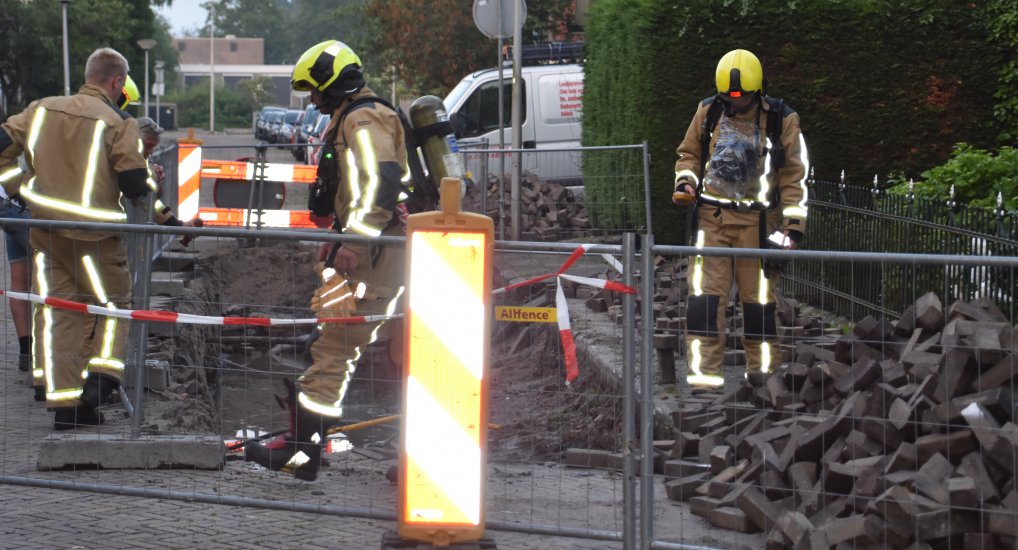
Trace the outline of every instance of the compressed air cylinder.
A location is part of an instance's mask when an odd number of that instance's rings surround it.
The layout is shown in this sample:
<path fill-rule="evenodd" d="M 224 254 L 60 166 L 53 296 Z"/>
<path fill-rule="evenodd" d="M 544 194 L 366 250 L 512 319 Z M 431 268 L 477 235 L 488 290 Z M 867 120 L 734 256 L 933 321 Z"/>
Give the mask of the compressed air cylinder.
<path fill-rule="evenodd" d="M 439 182 L 446 178 L 455 178 L 465 182 L 466 172 L 462 157 L 459 152 L 453 130 L 447 111 L 441 99 L 431 94 L 419 98 L 412 103 L 409 112 L 410 121 L 413 127 L 416 141 L 423 155 L 426 166 L 432 182 Z M 465 189 L 465 184 L 461 189 L 461 197 Z"/>

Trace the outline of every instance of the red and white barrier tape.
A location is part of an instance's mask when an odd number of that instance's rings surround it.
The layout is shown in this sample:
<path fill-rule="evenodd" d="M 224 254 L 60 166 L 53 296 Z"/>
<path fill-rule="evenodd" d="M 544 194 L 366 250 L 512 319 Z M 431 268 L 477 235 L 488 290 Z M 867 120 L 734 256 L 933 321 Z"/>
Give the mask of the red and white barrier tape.
<path fill-rule="evenodd" d="M 284 326 L 327 323 L 344 324 L 362 324 L 402 317 L 404 314 L 319 318 L 279 319 L 264 317 L 208 316 L 157 310 L 139 310 L 119 309 L 21 292 L 0 290 L 0 294 L 15 299 L 28 301 L 57 308 L 104 316 L 143 321 L 182 324 L 217 325 Z M 593 244 L 584 244 L 575 249 L 556 272 L 532 278 L 525 281 L 494 290 L 492 294 L 501 294 L 513 289 L 533 284 L 552 277 L 556 277 L 556 305 L 558 325 L 564 353 L 567 386 L 579 376 L 575 344 L 569 319 L 568 305 L 562 286 L 562 279 L 589 286 L 626 294 L 636 294 L 635 288 L 617 282 L 564 274 Z M 621 264 L 610 255 L 604 254 L 604 258 L 618 271 L 622 272 Z"/>
<path fill-rule="evenodd" d="M 568 275 L 564 273 L 571 266 L 594 245 L 585 243 L 573 251 L 563 264 L 557 271 L 536 277 L 498 289 L 494 290 L 492 294 L 502 294 L 514 289 L 534 284 L 552 277 L 556 277 L 556 315 L 564 356 L 566 380 L 567 386 L 579 376 L 578 362 L 574 337 L 571 328 L 567 301 L 562 286 L 562 279 L 567 280 L 580 284 L 626 294 L 635 294 L 636 290 L 632 287 L 613 281 Z M 622 274 L 622 264 L 609 254 L 602 254 L 603 258 L 617 271 Z"/>
<path fill-rule="evenodd" d="M 13 299 L 24 300 L 61 309 L 111 317 L 143 321 L 182 324 L 217 325 L 285 326 L 327 323 L 344 324 L 361 324 L 381 321 L 402 316 L 402 314 L 341 317 L 281 319 L 262 317 L 208 316 L 157 310 L 142 310 L 116 309 L 98 305 L 81 303 L 63 299 L 21 292 L 0 290 L 0 294 L 6 295 Z"/>

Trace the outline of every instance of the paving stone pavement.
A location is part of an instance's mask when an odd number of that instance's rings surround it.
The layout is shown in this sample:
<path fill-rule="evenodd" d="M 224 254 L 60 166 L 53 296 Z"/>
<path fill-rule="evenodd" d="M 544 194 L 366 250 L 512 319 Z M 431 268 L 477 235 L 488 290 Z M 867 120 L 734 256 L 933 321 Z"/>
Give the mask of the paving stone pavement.
<path fill-rule="evenodd" d="M 207 503 L 27 486 L 0 482 L 0 548 L 331 548 L 379 548 L 384 533 L 395 528 L 395 521 Z M 25 375 L 16 369 L 17 341 L 6 304 L 2 304 L 4 337 L 0 345 L 3 360 L 0 364 L 0 476 L 21 479 L 66 481 L 89 485 L 106 492 L 120 488 L 290 502 L 303 506 L 325 506 L 331 509 L 366 511 L 369 516 L 386 517 L 394 513 L 396 490 L 382 475 L 389 464 L 350 453 L 337 454 L 316 483 L 307 483 L 240 461 L 230 461 L 222 471 L 176 470 L 102 470 L 87 468 L 41 472 L 35 467 L 39 441 L 51 433 L 52 415 L 32 399 Z M 567 530 L 622 532 L 622 478 L 617 472 L 563 468 L 559 463 L 490 463 L 486 506 L 488 522 L 541 527 L 557 526 Z M 724 548 L 759 546 L 760 538 L 727 532 L 714 534 L 702 519 L 690 516 L 687 508 L 666 499 L 661 481 L 655 479 L 655 530 L 658 540 Z M 488 530 L 501 549 L 605 549 L 622 547 L 616 542 Z M 109 434 L 129 434 L 130 422 L 121 408 L 107 408 L 108 425 L 90 429 Z M 4 287 L 9 288 L 7 265 L 3 261 Z"/>

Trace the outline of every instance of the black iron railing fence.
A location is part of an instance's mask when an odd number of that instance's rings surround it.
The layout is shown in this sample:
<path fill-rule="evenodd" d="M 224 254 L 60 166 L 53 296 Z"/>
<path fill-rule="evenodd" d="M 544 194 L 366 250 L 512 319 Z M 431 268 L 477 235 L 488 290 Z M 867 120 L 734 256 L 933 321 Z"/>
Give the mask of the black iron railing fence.
<path fill-rule="evenodd" d="M 848 186 L 840 182 L 810 181 L 808 233 L 804 248 L 820 250 L 1010 256 L 1018 256 L 1018 213 L 959 204 L 952 199 L 941 201 L 918 197 L 913 194 L 890 194 L 880 188 Z M 810 263 L 794 262 L 786 268 L 782 288 L 802 300 L 855 321 L 868 314 L 897 317 L 919 297 L 930 291 L 936 292 L 947 308 L 957 300 L 990 299 L 1015 320 L 1013 298 L 1018 290 L 1015 273 L 1005 268 L 949 266 L 891 265 L 831 262 Z"/>

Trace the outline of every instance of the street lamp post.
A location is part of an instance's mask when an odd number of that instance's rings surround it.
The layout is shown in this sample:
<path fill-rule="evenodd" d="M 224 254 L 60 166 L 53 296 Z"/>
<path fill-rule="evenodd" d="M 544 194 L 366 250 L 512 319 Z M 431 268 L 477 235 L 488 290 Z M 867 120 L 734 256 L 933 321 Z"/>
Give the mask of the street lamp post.
<path fill-rule="evenodd" d="M 68 5 L 71 0 L 60 0 L 62 8 L 63 57 L 64 95 L 70 95 L 69 62 L 68 26 L 68 20 L 67 15 Z"/>
<path fill-rule="evenodd" d="M 149 116 L 149 96 L 150 92 L 149 75 L 149 51 L 158 43 L 153 39 L 141 39 L 137 41 L 138 46 L 144 50 L 145 67 L 144 86 L 144 99 L 143 106 L 144 112 L 143 116 Z"/>
<path fill-rule="evenodd" d="M 156 114 L 155 119 L 157 126 L 160 124 L 160 99 L 164 92 L 164 69 L 165 65 L 164 61 L 157 59 L 154 64 L 155 70 L 155 77 L 154 94 L 156 98 Z"/>
<path fill-rule="evenodd" d="M 214 45 L 215 19 L 215 4 L 209 3 L 210 14 L 209 18 L 210 28 L 210 82 L 209 105 L 210 127 L 210 132 L 214 133 L 214 118 L 215 110 L 214 106 L 215 100 L 215 91 L 214 86 L 215 82 Z"/>

